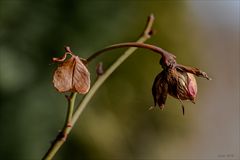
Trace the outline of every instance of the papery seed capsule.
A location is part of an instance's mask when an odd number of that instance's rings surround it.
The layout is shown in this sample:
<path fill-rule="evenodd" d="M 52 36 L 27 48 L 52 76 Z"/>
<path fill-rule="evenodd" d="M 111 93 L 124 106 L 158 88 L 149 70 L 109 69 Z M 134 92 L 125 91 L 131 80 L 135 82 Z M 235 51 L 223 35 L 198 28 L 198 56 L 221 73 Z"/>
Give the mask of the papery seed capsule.
<path fill-rule="evenodd" d="M 160 50 L 161 54 L 160 65 L 162 66 L 163 70 L 160 74 L 157 75 L 154 81 L 152 88 L 152 93 L 154 100 L 154 105 L 158 104 L 158 105 L 162 110 L 164 107 L 164 105 L 167 98 L 167 94 L 169 94 L 174 97 L 180 100 L 180 101 L 182 105 L 183 115 L 184 113 L 184 106 L 182 100 L 190 100 L 194 103 L 195 103 L 195 99 L 197 95 L 197 83 L 195 78 L 194 75 L 200 77 L 207 78 L 205 79 L 211 80 L 211 79 L 206 73 L 195 67 L 191 67 L 182 65 L 177 63 L 176 58 L 174 55 L 166 51 L 165 51 Z"/>
<path fill-rule="evenodd" d="M 57 92 L 77 92 L 80 94 L 85 94 L 89 91 L 90 87 L 90 74 L 84 63 L 85 61 L 72 53 L 70 49 L 70 47 L 66 47 L 66 51 L 67 51 L 62 58 L 53 58 L 54 63 L 55 62 L 59 62 L 59 64 L 54 73 L 53 80 L 54 87 L 59 91 Z M 66 60 L 67 54 L 71 54 L 71 58 L 70 58 Z"/>

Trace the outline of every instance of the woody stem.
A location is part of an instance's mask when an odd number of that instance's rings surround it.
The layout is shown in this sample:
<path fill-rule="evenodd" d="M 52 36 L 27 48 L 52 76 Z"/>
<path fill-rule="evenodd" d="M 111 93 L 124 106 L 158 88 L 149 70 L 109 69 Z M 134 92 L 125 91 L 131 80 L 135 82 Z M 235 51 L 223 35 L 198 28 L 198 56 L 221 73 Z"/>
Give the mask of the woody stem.
<path fill-rule="evenodd" d="M 107 51 L 119 48 L 134 47 L 143 48 L 148 49 L 154 52 L 159 54 L 163 57 L 168 58 L 170 56 L 175 57 L 175 56 L 161 48 L 153 45 L 141 43 L 142 42 L 127 42 L 125 43 L 121 43 L 112 45 L 105 48 L 96 52 L 87 59 L 87 61 L 88 63 L 95 58 L 103 53 L 105 53 Z"/>

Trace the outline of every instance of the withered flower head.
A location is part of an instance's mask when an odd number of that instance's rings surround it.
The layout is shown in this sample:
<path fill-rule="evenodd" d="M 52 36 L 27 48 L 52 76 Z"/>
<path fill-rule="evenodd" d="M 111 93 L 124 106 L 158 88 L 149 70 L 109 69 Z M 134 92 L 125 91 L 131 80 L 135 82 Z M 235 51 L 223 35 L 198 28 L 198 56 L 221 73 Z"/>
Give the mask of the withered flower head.
<path fill-rule="evenodd" d="M 168 94 L 174 97 L 175 98 L 179 99 L 182 105 L 183 113 L 184 115 L 184 107 L 182 101 L 183 100 L 189 100 L 195 103 L 195 99 L 197 95 L 197 83 L 195 78 L 194 75 L 206 78 L 206 79 L 210 80 L 210 79 L 205 72 L 203 72 L 197 68 L 193 67 L 190 67 L 179 64 L 177 64 L 175 56 L 169 53 L 164 53 L 161 58 L 160 63 L 163 69 L 163 71 L 157 75 L 154 81 L 152 89 L 152 92 L 154 100 L 154 106 L 158 105 L 163 110 L 167 97 Z"/>
<path fill-rule="evenodd" d="M 84 94 L 88 92 L 90 87 L 90 74 L 84 63 L 86 63 L 86 60 L 80 58 L 72 53 L 69 47 L 65 47 L 66 52 L 62 58 L 53 58 L 54 63 L 55 62 L 61 62 L 57 68 L 54 73 L 53 80 L 54 87 L 60 92 L 66 92 L 68 91 L 73 92 L 77 92 L 81 94 Z M 72 55 L 70 56 L 72 57 L 65 61 L 67 54 L 68 54 Z"/>

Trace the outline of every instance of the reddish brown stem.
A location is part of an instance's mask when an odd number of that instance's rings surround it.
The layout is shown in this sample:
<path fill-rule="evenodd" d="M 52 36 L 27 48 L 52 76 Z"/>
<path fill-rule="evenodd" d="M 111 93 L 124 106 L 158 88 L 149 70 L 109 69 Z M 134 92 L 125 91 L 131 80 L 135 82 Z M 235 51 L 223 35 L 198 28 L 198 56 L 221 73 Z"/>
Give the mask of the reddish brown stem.
<path fill-rule="evenodd" d="M 172 54 L 168 52 L 161 48 L 157 47 L 153 45 L 141 43 L 135 42 L 127 42 L 125 43 L 121 43 L 112 45 L 105 48 L 96 52 L 87 59 L 87 61 L 88 63 L 95 58 L 101 54 L 107 51 L 119 48 L 134 47 L 149 49 L 150 50 L 161 55 L 161 56 L 166 58 L 170 56 L 171 57 L 176 58 L 175 55 Z"/>

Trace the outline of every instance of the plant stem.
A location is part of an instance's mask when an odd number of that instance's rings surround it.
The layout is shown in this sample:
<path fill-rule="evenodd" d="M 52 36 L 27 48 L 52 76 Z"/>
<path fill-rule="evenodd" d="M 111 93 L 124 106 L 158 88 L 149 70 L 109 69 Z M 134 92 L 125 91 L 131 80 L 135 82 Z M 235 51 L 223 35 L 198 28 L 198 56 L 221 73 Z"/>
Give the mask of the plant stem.
<path fill-rule="evenodd" d="M 57 136 L 53 142 L 51 146 L 43 158 L 43 160 L 51 160 L 62 145 L 65 141 L 72 128 L 91 99 L 98 89 L 104 82 L 114 71 L 117 67 L 127 59 L 139 46 L 135 46 L 137 47 L 132 47 L 128 49 L 107 69 L 104 74 L 100 76 L 93 85 L 88 93 L 87 93 L 78 106 L 74 114 L 72 116 L 74 104 L 76 96 L 76 93 L 71 93 L 71 95 L 67 98 L 69 103 L 68 106 L 68 110 L 66 119 L 65 124 L 62 130 Z M 149 39 L 151 37 L 152 33 L 152 27 L 154 20 L 154 16 L 150 15 L 148 19 L 147 24 L 142 35 L 137 42 L 138 43 L 142 43 Z M 88 60 L 92 59 L 96 57 L 94 53 L 95 57 L 91 56 Z M 97 55 L 100 54 L 100 53 L 97 53 Z M 100 52 L 102 53 L 103 51 Z"/>
<path fill-rule="evenodd" d="M 130 42 L 115 44 L 107 47 L 95 53 L 87 59 L 87 61 L 88 63 L 95 58 L 101 54 L 107 51 L 119 48 L 131 47 L 135 47 L 148 49 L 154 51 L 152 52 L 158 53 L 163 57 L 171 56 L 174 57 L 176 56 L 172 54 L 159 47 L 153 45 L 147 44 L 145 44 L 139 41 L 136 42 Z"/>
<path fill-rule="evenodd" d="M 47 152 L 42 159 L 45 160 L 51 160 L 56 153 L 65 141 L 67 137 L 67 136 L 71 129 L 73 125 L 72 124 L 72 118 L 74 107 L 76 97 L 77 93 L 75 91 L 73 94 L 73 92 L 69 95 L 71 96 L 66 96 L 66 97 L 68 101 L 68 109 L 66 118 L 65 123 L 62 129 L 58 134 L 54 141 L 52 142 L 51 146 Z"/>
<path fill-rule="evenodd" d="M 90 90 L 86 96 L 84 98 L 79 104 L 74 114 L 72 119 L 72 123 L 75 124 L 75 123 L 81 114 L 83 110 L 84 110 L 88 103 L 91 99 L 98 89 L 105 81 L 116 69 L 122 63 L 137 49 L 136 47 L 132 47 L 127 50 L 105 71 L 103 75 L 99 76 L 99 77 L 96 81 L 92 86 Z M 143 37 L 142 37 L 136 42 L 141 43 L 142 43 L 148 39 L 149 38 Z"/>
<path fill-rule="evenodd" d="M 82 100 L 79 104 L 72 118 L 72 124 L 74 125 L 89 102 L 98 89 L 112 73 L 116 70 L 118 66 L 124 62 L 137 48 L 135 48 L 140 46 L 135 46 L 137 47 L 131 47 L 124 52 L 109 68 L 105 71 L 103 75 L 99 76 L 99 77 L 93 85 L 88 93 Z M 136 43 L 138 44 L 142 44 L 151 37 L 152 33 L 152 27 L 154 19 L 154 15 L 150 15 L 145 29 L 142 35 Z M 108 47 L 95 53 L 87 59 L 87 63 L 101 53 L 110 49 L 110 47 Z M 114 48 L 118 48 L 120 47 L 116 47 Z M 125 45 L 124 47 L 126 47 Z M 112 47 L 111 49 L 113 49 Z"/>
<path fill-rule="evenodd" d="M 70 96 L 68 96 L 70 97 L 66 96 L 68 100 L 69 105 L 67 113 L 67 115 L 65 123 L 65 127 L 71 127 L 72 123 L 71 125 L 72 121 L 72 119 L 74 108 L 75 101 L 77 93 L 78 92 L 72 92 Z"/>

